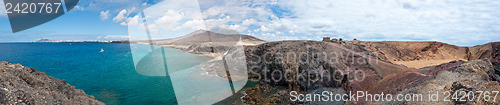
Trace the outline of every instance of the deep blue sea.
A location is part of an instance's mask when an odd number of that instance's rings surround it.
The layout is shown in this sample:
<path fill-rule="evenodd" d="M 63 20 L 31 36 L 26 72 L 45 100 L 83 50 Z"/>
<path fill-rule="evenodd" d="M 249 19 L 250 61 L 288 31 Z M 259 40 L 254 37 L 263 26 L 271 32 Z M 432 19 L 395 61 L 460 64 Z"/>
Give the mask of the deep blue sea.
<path fill-rule="evenodd" d="M 97 43 L 0 43 L 0 61 L 8 61 L 12 63 L 19 63 L 25 66 L 37 69 L 39 71 L 44 72 L 51 76 L 59 79 L 63 79 L 68 83 L 79 89 L 84 90 L 87 94 L 92 95 L 97 99 L 108 104 L 130 104 L 134 105 L 139 104 L 176 104 L 177 102 L 170 78 L 166 76 L 145 76 L 136 72 L 129 44 Z M 196 64 L 210 60 L 207 58 L 201 57 L 166 47 L 165 51 L 178 57 L 189 59 L 181 59 L 188 64 Z M 101 53 L 101 48 L 105 51 Z M 142 47 L 148 47 L 146 44 Z"/>

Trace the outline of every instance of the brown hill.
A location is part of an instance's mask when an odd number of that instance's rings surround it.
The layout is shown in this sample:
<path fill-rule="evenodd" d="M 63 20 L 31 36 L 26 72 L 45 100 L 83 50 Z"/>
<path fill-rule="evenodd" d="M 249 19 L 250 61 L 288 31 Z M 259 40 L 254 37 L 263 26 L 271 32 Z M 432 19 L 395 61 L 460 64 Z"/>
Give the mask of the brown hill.
<path fill-rule="evenodd" d="M 499 63 L 500 61 L 500 42 L 494 42 L 490 43 L 482 45 L 471 47 L 469 47 L 469 55 L 471 55 L 467 58 L 470 60 L 477 59 L 487 58 L 491 60 L 495 63 Z"/>
<path fill-rule="evenodd" d="M 486 58 L 490 59 L 495 62 L 498 62 L 499 56 L 500 42 L 489 43 L 484 45 L 477 46 L 471 47 L 461 47 L 440 42 L 419 42 L 397 41 L 382 41 L 378 42 L 358 41 L 351 41 L 349 42 L 361 46 L 377 55 L 380 59 L 384 60 L 389 61 L 396 64 L 401 64 L 410 67 L 419 68 L 436 65 L 456 60 L 470 60 Z"/>
<path fill-rule="evenodd" d="M 471 89 L 479 91 L 490 91 L 499 89 L 500 72 L 496 71 L 489 59 L 481 59 L 466 61 L 454 61 L 425 69 L 417 69 L 391 63 L 384 59 L 394 59 L 404 61 L 409 61 L 445 59 L 449 57 L 456 59 L 467 59 L 472 57 L 467 57 L 467 47 L 459 47 L 437 42 L 364 42 L 339 44 L 327 42 L 307 41 L 280 41 L 276 42 L 270 42 L 254 46 L 247 46 L 246 51 L 250 80 L 254 80 L 258 82 L 255 87 L 240 90 L 236 98 L 228 98 L 233 100 L 225 100 L 220 103 L 226 102 L 238 104 L 365 104 L 374 103 L 363 99 L 357 101 L 337 102 L 315 102 L 291 101 L 291 92 L 295 91 L 299 94 L 319 94 L 323 91 L 335 92 L 337 94 L 348 94 L 348 92 L 367 91 L 371 94 L 378 94 L 383 93 L 388 94 L 405 93 L 415 93 L 452 91 L 456 91 L 466 89 Z M 497 45 L 493 43 L 481 47 L 477 46 L 471 48 L 484 48 L 477 52 L 488 52 L 489 48 L 495 49 Z M 492 58 L 497 59 L 495 55 L 496 51 L 493 50 L 492 53 L 483 53 L 477 58 Z M 478 100 L 469 103 L 498 104 L 498 102 L 489 102 Z M 384 104 L 403 104 L 408 102 L 374 102 Z M 445 104 L 459 104 L 464 102 L 445 102 Z M 415 102 L 412 104 L 423 104 L 428 102 Z"/>
<path fill-rule="evenodd" d="M 311 41 L 280 41 L 278 42 L 270 42 L 254 46 L 247 47 L 246 51 L 249 71 L 249 75 L 255 79 L 259 80 L 259 84 L 254 88 L 243 90 L 248 95 L 242 98 L 248 102 L 256 102 L 251 104 L 266 104 L 276 101 L 282 104 L 316 104 L 314 103 L 290 102 L 290 91 L 297 91 L 300 93 L 311 93 L 319 90 L 343 92 L 350 91 L 361 91 L 380 92 L 386 90 L 375 87 L 386 87 L 387 84 L 380 84 L 391 79 L 395 76 L 414 73 L 419 69 L 409 68 L 403 66 L 390 63 L 379 59 L 373 54 L 362 47 L 352 44 L 346 44 L 342 45 L 334 43 Z M 412 87 L 419 83 L 409 84 L 406 80 L 398 83 L 405 83 L 400 87 Z M 277 81 L 274 78 L 285 78 Z M 280 95 L 273 95 L 274 94 L 282 94 Z"/>
<path fill-rule="evenodd" d="M 404 75 L 399 78 L 392 78 L 396 81 L 386 81 L 387 86 L 398 86 L 402 84 L 417 84 L 411 87 L 406 87 L 401 91 L 397 91 L 397 94 L 424 94 L 422 98 L 424 100 L 416 101 L 402 101 L 382 102 L 382 101 L 371 103 L 374 104 L 395 104 L 393 105 L 402 104 L 438 104 L 442 105 L 449 104 L 457 104 L 480 105 L 495 105 L 499 104 L 500 100 L 499 98 L 493 99 L 493 98 L 488 101 L 475 97 L 470 97 L 476 99 L 472 100 L 464 101 L 455 100 L 447 98 L 452 101 L 442 101 L 445 99 L 438 101 L 429 101 L 430 97 L 425 94 L 434 94 L 437 92 L 448 92 L 452 93 L 464 91 L 488 91 L 488 92 L 500 90 L 499 77 L 500 72 L 496 71 L 493 67 L 488 59 L 478 59 L 465 62 L 466 61 L 455 61 L 432 67 L 427 70 L 422 70 L 418 72 L 426 75 Z M 390 90 L 394 87 L 380 87 L 379 90 Z M 438 98 L 439 97 L 447 97 L 446 94 L 439 94 Z M 408 81 L 410 82 L 403 82 Z"/>
<path fill-rule="evenodd" d="M 184 36 L 171 39 L 161 40 L 154 40 L 152 41 L 154 45 L 158 45 L 166 47 L 176 48 L 182 50 L 192 53 L 205 55 L 215 57 L 220 56 L 227 51 L 233 46 L 239 43 L 240 38 L 242 42 L 239 44 L 248 45 L 255 45 L 260 44 L 266 42 L 262 40 L 252 36 L 239 34 L 229 34 L 231 35 L 217 33 L 203 30 L 198 30 Z M 151 41 L 131 41 L 134 43 L 149 44 Z"/>
<path fill-rule="evenodd" d="M 245 42 L 254 41 L 263 41 L 263 40 L 256 38 L 252 36 L 239 34 L 233 34 L 229 35 L 217 33 L 209 31 L 201 30 L 197 30 L 185 36 L 173 39 L 172 38 L 172 42 L 169 44 L 178 45 L 188 45 L 200 43 L 210 42 L 236 42 L 240 40 L 240 36 L 241 38 L 241 40 Z"/>
<path fill-rule="evenodd" d="M 264 42 L 263 40 L 256 38 L 252 36 L 239 34 L 230 34 L 230 35 L 212 32 L 210 31 L 201 30 L 197 30 L 188 34 L 187 35 L 175 38 L 163 40 L 155 40 L 152 42 L 158 45 L 190 45 L 204 43 L 210 42 L 217 43 L 226 42 L 230 43 L 234 43 L 234 44 L 240 40 L 240 36 L 242 41 L 247 42 Z M 140 42 L 144 42 L 148 43 L 147 41 L 142 41 Z"/>

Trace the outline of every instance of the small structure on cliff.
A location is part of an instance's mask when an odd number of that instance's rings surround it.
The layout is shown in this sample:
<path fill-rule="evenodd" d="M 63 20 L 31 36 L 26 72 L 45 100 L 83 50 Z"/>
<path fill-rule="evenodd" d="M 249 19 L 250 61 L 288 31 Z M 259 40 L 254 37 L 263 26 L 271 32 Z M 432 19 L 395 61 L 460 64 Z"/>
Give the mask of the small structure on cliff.
<path fill-rule="evenodd" d="M 323 37 L 323 40 L 322 41 L 326 42 L 330 42 L 330 40 L 331 42 L 330 37 Z"/>
<path fill-rule="evenodd" d="M 338 39 L 334 38 L 330 41 L 336 43 L 338 42 Z"/>
<path fill-rule="evenodd" d="M 325 42 L 329 42 L 336 43 L 340 44 L 345 43 L 342 39 L 342 38 L 337 39 L 337 38 L 323 37 L 323 40 L 321 41 Z"/>
<path fill-rule="evenodd" d="M 337 38 L 323 37 L 323 40 L 321 41 L 325 42 L 329 42 L 342 44 L 343 42 L 342 38 L 336 39 Z"/>

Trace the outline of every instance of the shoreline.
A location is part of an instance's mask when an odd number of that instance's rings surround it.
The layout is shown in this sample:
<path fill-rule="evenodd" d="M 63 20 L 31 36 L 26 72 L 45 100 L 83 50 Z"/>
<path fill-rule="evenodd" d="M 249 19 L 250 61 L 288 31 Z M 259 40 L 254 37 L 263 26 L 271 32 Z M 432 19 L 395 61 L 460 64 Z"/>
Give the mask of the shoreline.
<path fill-rule="evenodd" d="M 220 57 L 218 56 L 217 55 L 219 55 L 219 54 L 215 53 L 213 54 L 218 54 L 216 55 L 212 55 L 211 53 L 196 53 L 182 49 L 183 48 L 173 47 L 176 45 L 172 46 L 159 45 L 159 47 L 168 48 L 170 48 L 184 52 L 197 56 L 207 58 L 213 59 L 216 58 Z M 156 46 L 158 45 L 153 45 Z M 221 53 L 220 56 L 221 54 L 222 55 Z"/>
<path fill-rule="evenodd" d="M 186 50 L 187 48 L 188 50 L 189 46 L 171 45 L 155 45 L 153 46 L 158 46 L 166 48 L 171 48 L 181 51 L 191 54 L 198 56 L 210 58 L 216 58 L 223 55 L 222 53 L 213 53 L 215 54 L 209 53 L 198 53 Z M 147 45 L 149 45 L 148 43 Z"/>

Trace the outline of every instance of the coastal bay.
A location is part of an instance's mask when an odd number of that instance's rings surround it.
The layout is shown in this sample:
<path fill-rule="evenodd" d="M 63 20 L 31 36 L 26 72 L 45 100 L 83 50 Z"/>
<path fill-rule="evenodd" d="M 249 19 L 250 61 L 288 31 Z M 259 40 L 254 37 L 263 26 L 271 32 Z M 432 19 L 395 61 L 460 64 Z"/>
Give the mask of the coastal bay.
<path fill-rule="evenodd" d="M 105 43 L 0 43 L 0 47 L 3 49 L 0 54 L 0 61 L 8 61 L 12 63 L 19 63 L 36 69 L 58 79 L 64 79 L 66 83 L 70 84 L 101 101 L 107 104 L 139 104 L 143 103 L 158 104 L 177 103 L 172 85 L 170 81 L 170 77 L 159 77 L 145 76 L 140 74 L 135 71 L 129 44 Z M 165 48 L 172 50 L 177 55 L 192 56 L 187 58 L 197 59 L 201 61 L 207 60 L 207 58 L 187 53 L 171 48 Z M 104 48 L 104 53 L 99 51 Z M 187 59 L 184 61 L 193 61 Z"/>

